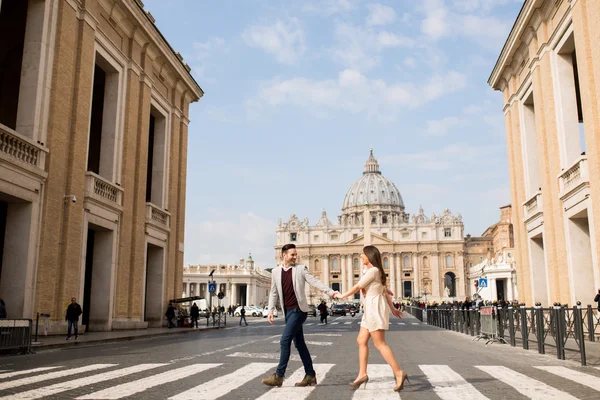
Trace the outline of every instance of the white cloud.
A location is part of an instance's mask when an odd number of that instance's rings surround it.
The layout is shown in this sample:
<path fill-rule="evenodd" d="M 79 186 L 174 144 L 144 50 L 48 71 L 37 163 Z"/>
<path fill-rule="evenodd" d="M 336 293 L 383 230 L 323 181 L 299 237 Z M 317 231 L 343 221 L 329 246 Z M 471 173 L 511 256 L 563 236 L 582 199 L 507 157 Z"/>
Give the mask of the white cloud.
<path fill-rule="evenodd" d="M 455 143 L 439 149 L 434 149 L 421 152 L 390 155 L 379 157 L 379 161 L 382 165 L 399 166 L 404 166 L 429 171 L 447 171 L 453 169 L 457 169 L 462 170 L 467 165 L 476 165 L 484 161 L 488 162 L 491 157 L 499 157 L 497 148 L 491 146 L 489 147 L 475 146 L 463 143 Z"/>
<path fill-rule="evenodd" d="M 417 61 L 412 57 L 407 57 L 403 62 L 404 65 L 410 68 L 416 68 L 417 66 Z"/>
<path fill-rule="evenodd" d="M 369 26 L 383 25 L 387 25 L 393 23 L 396 19 L 396 14 L 393 8 L 391 7 L 379 4 L 370 4 L 367 6 L 369 10 L 369 15 L 367 16 L 366 23 Z"/>
<path fill-rule="evenodd" d="M 247 106 L 255 113 L 268 106 L 274 107 L 285 105 L 291 105 L 307 109 L 315 114 L 324 110 L 344 111 L 354 113 L 364 113 L 370 117 L 376 116 L 385 119 L 394 119 L 400 108 L 415 108 L 437 99 L 449 93 L 458 91 L 466 86 L 466 77 L 459 72 L 453 71 L 431 76 L 428 80 L 420 84 L 412 82 L 389 84 L 379 79 L 370 79 L 357 70 L 348 69 L 341 72 L 337 79 L 321 80 L 313 80 L 305 78 L 295 78 L 284 80 L 275 79 L 263 85 L 256 96 L 248 101 Z"/>
<path fill-rule="evenodd" d="M 212 210 L 212 218 L 196 223 L 190 222 L 186 224 L 185 263 L 198 264 L 223 263 L 224 264 L 235 263 L 242 257 L 246 258 L 250 250 L 257 265 L 267 269 L 274 266 L 274 259 L 275 255 L 273 245 L 275 239 L 276 223 L 250 212 L 237 215 L 225 210 Z"/>
<path fill-rule="evenodd" d="M 254 25 L 245 30 L 242 34 L 243 40 L 250 46 L 260 48 L 269 54 L 273 55 L 278 62 L 286 64 L 293 64 L 306 52 L 305 36 L 304 31 L 300 24 L 299 20 L 295 18 L 291 18 L 286 22 L 278 19 L 271 25 Z"/>
<path fill-rule="evenodd" d="M 415 44 L 412 39 L 386 31 L 375 31 L 374 29 L 362 27 L 344 23 L 338 23 L 335 28 L 335 32 L 336 46 L 331 50 L 331 54 L 334 60 L 346 67 L 361 70 L 367 70 L 380 64 L 380 59 L 379 55 L 384 49 L 394 47 L 411 47 Z"/>
<path fill-rule="evenodd" d="M 203 42 L 196 41 L 192 43 L 193 54 L 189 57 L 190 61 L 185 61 L 190 64 L 192 69 L 191 71 L 201 85 L 206 83 L 213 84 L 217 83 L 216 79 L 212 76 L 212 72 L 216 69 L 216 64 L 213 60 L 215 54 L 221 55 L 228 54 L 230 50 L 228 45 L 224 38 L 212 36 Z M 184 60 L 188 60 L 186 56 Z"/>
<path fill-rule="evenodd" d="M 430 136 L 443 136 L 447 135 L 448 131 L 454 128 L 459 127 L 463 127 L 469 125 L 469 121 L 465 119 L 456 117 L 447 117 L 437 120 L 431 120 L 427 121 L 427 125 L 423 135 Z"/>

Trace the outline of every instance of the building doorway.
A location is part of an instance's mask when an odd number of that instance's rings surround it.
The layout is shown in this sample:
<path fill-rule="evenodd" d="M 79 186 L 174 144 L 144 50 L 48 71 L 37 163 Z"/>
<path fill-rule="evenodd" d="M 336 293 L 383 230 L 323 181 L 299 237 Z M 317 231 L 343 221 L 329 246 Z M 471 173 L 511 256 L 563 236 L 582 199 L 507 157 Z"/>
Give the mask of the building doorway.
<path fill-rule="evenodd" d="M 506 287 L 506 280 L 504 279 L 496 279 L 496 290 L 497 294 L 496 298 L 498 301 L 503 300 L 507 300 L 506 297 L 505 293 Z"/>
<path fill-rule="evenodd" d="M 412 291 L 412 282 L 410 281 L 404 281 L 403 284 L 403 297 L 406 298 L 410 298 L 413 296 Z"/>
<path fill-rule="evenodd" d="M 450 297 L 456 297 L 456 285 L 455 278 L 456 280 L 454 273 L 450 272 L 449 272 L 444 275 L 444 295 Z"/>
<path fill-rule="evenodd" d="M 112 289 L 113 257 L 113 251 L 114 231 L 103 228 L 95 225 L 89 224 L 87 233 L 85 263 L 82 324 L 86 327 L 86 331 L 105 331 L 110 330 L 111 311 L 110 309 Z"/>
<path fill-rule="evenodd" d="M 242 284 L 237 286 L 239 289 L 237 297 L 238 295 L 237 303 L 241 306 L 247 306 L 247 300 L 246 302 L 247 297 L 248 285 Z"/>
<path fill-rule="evenodd" d="M 163 325 L 164 300 L 164 248 L 148 243 L 146 255 L 146 275 L 144 309 L 144 321 L 148 322 L 148 327 L 159 327 Z"/>

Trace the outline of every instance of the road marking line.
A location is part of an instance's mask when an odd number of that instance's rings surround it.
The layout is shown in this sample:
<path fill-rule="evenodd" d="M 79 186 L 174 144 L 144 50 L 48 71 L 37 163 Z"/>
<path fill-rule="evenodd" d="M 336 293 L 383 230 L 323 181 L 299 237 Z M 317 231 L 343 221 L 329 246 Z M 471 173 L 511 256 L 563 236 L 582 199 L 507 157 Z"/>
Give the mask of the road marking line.
<path fill-rule="evenodd" d="M 580 384 L 591 388 L 597 391 L 600 391 L 600 379 L 597 377 L 577 371 L 573 370 L 560 366 L 538 366 L 534 367 L 545 371 L 559 376 L 570 380 Z"/>
<path fill-rule="evenodd" d="M 463 399 L 484 400 L 489 398 L 484 396 L 456 372 L 446 365 L 418 365 L 423 372 L 433 387 L 436 394 L 443 400 L 454 400 Z"/>
<path fill-rule="evenodd" d="M 344 325 L 348 325 L 353 323 L 352 322 L 344 322 Z"/>
<path fill-rule="evenodd" d="M 305 326 L 310 326 L 315 324 L 313 323 L 307 323 L 309 324 L 305 324 Z"/>
<path fill-rule="evenodd" d="M 406 325 L 406 323 L 402 322 L 400 322 L 399 325 Z"/>
<path fill-rule="evenodd" d="M 330 346 L 334 343 L 330 342 L 323 342 L 309 341 L 304 342 L 309 345 L 322 346 Z M 280 344 L 280 341 L 274 341 L 272 343 Z"/>
<path fill-rule="evenodd" d="M 210 400 L 218 398 L 225 395 L 238 388 L 242 385 L 277 366 L 275 363 L 251 363 L 229 374 L 221 376 L 170 398 L 169 400 Z"/>
<path fill-rule="evenodd" d="M 1 374 L 0 375 L 0 379 L 10 378 L 16 376 L 40 372 L 52 369 L 61 368 L 61 366 L 53 366 L 51 367 L 43 367 L 26 370 L 9 372 Z"/>
<path fill-rule="evenodd" d="M 23 378 L 18 380 L 14 380 L 0 383 L 0 390 L 3 390 L 44 381 L 63 377 L 96 370 L 115 366 L 118 364 L 94 364 L 78 368 L 58 371 L 45 374 L 32 376 L 27 378 Z"/>
<path fill-rule="evenodd" d="M 77 398 L 77 400 L 92 399 L 119 399 L 133 395 L 163 384 L 176 381 L 218 366 L 223 364 L 196 364 L 168 371 L 141 379 L 129 382 L 102 390 L 83 396 Z"/>
<path fill-rule="evenodd" d="M 357 400 L 377 399 L 380 400 L 397 400 L 401 397 L 392 389 L 395 387 L 395 378 L 390 368 L 387 364 L 374 364 L 368 366 L 368 370 L 369 380 L 366 386 L 366 388 L 362 387 L 354 392 L 352 399 Z"/>
<path fill-rule="evenodd" d="M 576 398 L 567 393 L 554 388 L 534 379 L 530 378 L 525 375 L 521 374 L 506 367 L 500 366 L 476 366 L 476 368 L 488 373 L 497 379 L 512 387 L 522 394 L 532 399 L 537 400 L 559 399 L 562 400 L 575 400 Z"/>
<path fill-rule="evenodd" d="M 413 321 L 412 325 L 419 325 L 419 323 L 414 323 Z"/>
<path fill-rule="evenodd" d="M 280 353 L 249 353 L 237 352 L 227 355 L 227 357 L 253 358 L 264 359 L 273 359 L 280 360 Z M 290 358 L 291 361 L 301 361 L 301 358 L 297 355 L 291 355 Z M 310 357 L 314 360 L 315 356 Z M 278 343 L 280 342 L 275 342 Z"/>
<path fill-rule="evenodd" d="M 321 333 L 312 333 L 308 334 L 305 334 L 305 336 L 324 336 L 337 337 L 341 337 L 342 335 L 343 334 L 339 334 Z"/>
<path fill-rule="evenodd" d="M 59 393 L 94 384 L 105 381 L 114 379 L 144 371 L 169 364 L 159 363 L 155 363 L 153 364 L 142 364 L 85 377 L 55 384 L 50 386 L 10 395 L 1 399 L 36 399 L 49 396 L 52 396 Z"/>
<path fill-rule="evenodd" d="M 278 400 L 284 398 L 292 398 L 295 400 L 303 400 L 309 397 L 309 396 L 316 388 L 316 386 L 310 387 L 294 387 L 295 383 L 301 381 L 304 377 L 305 373 L 304 368 L 298 368 L 289 378 L 285 379 L 281 388 L 273 388 L 256 400 Z M 315 370 L 318 382 L 322 382 L 329 371 L 335 364 L 314 364 L 314 370 Z"/>
<path fill-rule="evenodd" d="M 340 323 L 339 322 L 332 322 L 331 325 L 335 325 Z"/>
<path fill-rule="evenodd" d="M 241 347 L 258 342 L 269 340 L 276 337 L 278 337 L 281 335 L 273 335 L 267 337 L 238 344 L 216 350 L 207 352 L 199 353 L 193 356 L 189 356 L 171 360 L 170 359 L 169 363 L 174 363 L 183 361 L 187 361 L 226 351 Z"/>

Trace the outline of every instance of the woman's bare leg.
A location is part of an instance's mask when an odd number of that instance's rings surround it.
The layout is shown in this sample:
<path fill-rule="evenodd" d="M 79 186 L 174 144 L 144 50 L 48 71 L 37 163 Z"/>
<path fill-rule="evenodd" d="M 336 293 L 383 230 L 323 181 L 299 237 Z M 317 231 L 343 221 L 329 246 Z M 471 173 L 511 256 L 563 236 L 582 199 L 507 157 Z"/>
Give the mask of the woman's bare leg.
<path fill-rule="evenodd" d="M 385 360 L 392 369 L 397 379 L 397 380 L 402 378 L 402 371 L 399 366 L 392 351 L 387 344 L 385 340 L 385 330 L 378 330 L 370 333 L 373 340 L 375 346 L 381 354 Z"/>
<path fill-rule="evenodd" d="M 370 336 L 369 330 L 361 326 L 357 340 L 359 351 L 359 372 L 357 380 L 367 375 L 368 354 L 369 354 L 368 344 Z"/>

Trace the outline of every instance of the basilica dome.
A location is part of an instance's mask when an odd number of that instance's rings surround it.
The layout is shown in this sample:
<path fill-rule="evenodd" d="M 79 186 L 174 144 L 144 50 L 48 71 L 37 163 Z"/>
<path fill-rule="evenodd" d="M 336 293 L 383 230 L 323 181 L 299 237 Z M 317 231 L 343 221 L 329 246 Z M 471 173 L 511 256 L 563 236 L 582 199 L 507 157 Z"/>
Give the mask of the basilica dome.
<path fill-rule="evenodd" d="M 382 208 L 386 210 L 404 212 L 404 204 L 400 193 L 397 187 L 389 180 L 381 174 L 377 160 L 374 158 L 372 148 L 369 157 L 365 165 L 365 170 L 360 178 L 352 184 L 347 192 L 343 203 L 342 212 L 357 210 L 356 207 L 362 208 L 364 206 L 374 209 Z"/>

